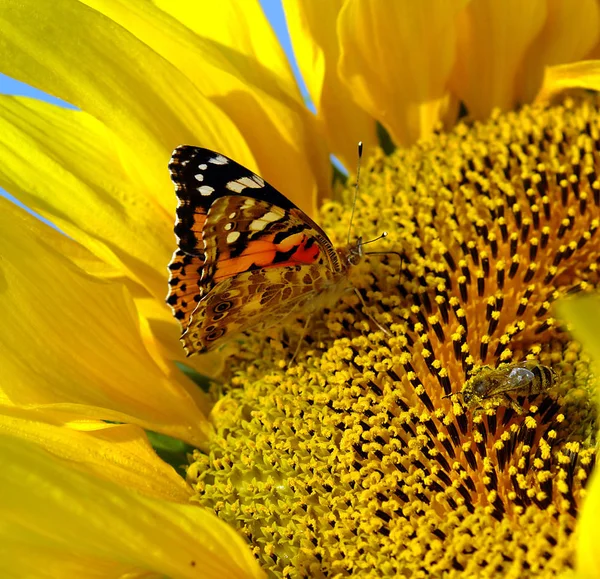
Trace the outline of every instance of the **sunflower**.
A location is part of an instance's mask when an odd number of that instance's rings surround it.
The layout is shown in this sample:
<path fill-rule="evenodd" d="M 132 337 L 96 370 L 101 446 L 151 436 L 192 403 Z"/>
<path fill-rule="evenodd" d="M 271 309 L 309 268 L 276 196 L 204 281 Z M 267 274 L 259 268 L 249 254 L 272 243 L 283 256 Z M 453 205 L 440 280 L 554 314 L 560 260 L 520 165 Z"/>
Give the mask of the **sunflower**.
<path fill-rule="evenodd" d="M 0 186 L 55 225 L 60 232 L 2 199 L 0 277 L 2 375 L 0 496 L 4 549 L 0 564 L 5 576 L 112 577 L 556 576 L 572 570 L 585 576 L 598 575 L 595 522 L 599 492 L 593 480 L 598 430 L 593 365 L 598 304 L 593 297 L 577 302 L 573 294 L 592 294 L 598 285 L 600 201 L 600 99 L 583 89 L 597 89 L 600 12 L 596 2 L 376 2 L 284 2 L 290 35 L 316 115 L 303 102 L 283 52 L 257 3 L 129 3 L 63 0 L 51 4 L 28 0 L 0 4 L 2 72 L 74 104 L 76 111 L 13 95 L 0 98 Z M 249 335 L 214 354 L 186 359 L 178 340 L 179 328 L 164 302 L 176 204 L 166 168 L 171 151 L 183 142 L 220 150 L 256 171 L 317 219 L 340 246 L 347 237 L 353 189 L 331 179 L 330 154 L 352 167 L 359 138 L 366 150 L 353 230 L 367 239 L 388 231 L 374 254 L 354 269 L 350 278 L 368 307 L 349 294 L 317 316 L 299 347 L 303 319 L 265 335 Z M 558 377 L 547 393 L 514 397 L 518 403 L 467 409 L 457 395 L 475 371 L 527 360 L 552 368 Z M 164 447 L 178 442 L 185 458 L 173 468 Z M 200 375 L 213 379 L 209 388 L 199 388 Z"/>

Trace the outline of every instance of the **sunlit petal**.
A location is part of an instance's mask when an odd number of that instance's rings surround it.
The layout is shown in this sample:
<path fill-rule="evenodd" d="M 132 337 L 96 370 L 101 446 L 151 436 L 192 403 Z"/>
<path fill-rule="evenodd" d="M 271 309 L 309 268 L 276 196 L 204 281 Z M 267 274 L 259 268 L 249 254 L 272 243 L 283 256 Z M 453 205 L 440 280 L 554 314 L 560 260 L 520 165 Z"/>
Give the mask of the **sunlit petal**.
<path fill-rule="evenodd" d="M 582 510 L 579 522 L 578 536 L 579 536 L 577 556 L 577 577 L 581 579 L 594 579 L 600 577 L 600 552 L 598 548 L 600 541 L 598 523 L 600 516 L 600 479 L 598 472 L 594 472 Z M 596 296 L 587 296 L 582 298 L 566 300 L 558 304 L 558 310 L 563 317 L 570 322 L 574 334 L 584 347 L 593 357 L 596 363 L 600 362 L 600 338 L 598 331 L 600 324 L 600 298 Z"/>
<path fill-rule="evenodd" d="M 2 513 L 2 568 L 11 573 L 2 576 L 23 577 L 21 565 L 27 565 L 24 555 L 28 549 L 30 561 L 35 561 L 36 549 L 41 548 L 40 564 L 51 565 L 49 569 L 75 568 L 86 559 L 93 571 L 83 577 L 98 577 L 93 570 L 97 563 L 112 570 L 116 578 L 127 572 L 141 576 L 143 572 L 176 578 L 263 577 L 262 573 L 242 538 L 212 514 L 194 505 L 184 505 L 153 499 L 71 469 L 32 444 L 5 436 L 0 436 L 0 455 L 3 466 L 0 470 L 0 509 Z"/>
<path fill-rule="evenodd" d="M 157 189 L 163 207 L 170 215 L 175 207 L 165 168 L 171 152 L 178 145 L 188 142 L 200 142 L 209 147 L 221 146 L 233 156 L 250 156 L 244 139 L 228 117 L 214 104 L 207 100 L 186 76 L 171 63 L 131 33 L 95 10 L 75 0 L 58 0 L 52 3 L 25 0 L 0 3 L 0 26 L 3 44 L 0 54 L 0 71 L 71 103 L 102 121 L 113 136 L 112 149 L 117 151 L 120 161 L 130 178 L 139 184 L 140 190 L 153 191 Z"/>
<path fill-rule="evenodd" d="M 163 159 L 163 175 L 154 189 L 148 190 L 130 178 L 123 169 L 114 147 L 114 135 L 88 113 L 66 109 L 31 99 L 0 95 L 0 185 L 28 206 L 48 219 L 102 260 L 143 284 L 159 299 L 164 299 L 166 265 L 172 252 L 173 236 L 173 218 L 165 209 L 165 197 L 172 197 L 171 204 L 176 204 L 166 166 L 168 156 Z"/>
<path fill-rule="evenodd" d="M 418 2 L 407 1 L 387 2 L 383 0 L 349 0 L 342 8 L 338 22 L 338 32 L 341 49 L 339 72 L 357 103 L 384 125 L 397 145 L 412 143 L 421 136 L 428 135 L 443 116 L 451 102 L 447 84 L 455 59 L 456 33 L 455 20 L 465 1 L 429 0 Z"/>
<path fill-rule="evenodd" d="M 161 460 L 152 449 L 143 430 L 136 426 L 111 424 L 95 421 L 82 421 L 65 423 L 60 420 L 60 414 L 4 407 L 0 409 L 0 433 L 7 434 L 33 443 L 68 463 L 72 467 L 152 497 L 187 504 L 191 490 L 173 468 Z"/>
<path fill-rule="evenodd" d="M 305 209 L 312 211 L 317 187 L 322 195 L 329 190 L 330 166 L 318 124 L 305 106 L 284 53 L 257 2 L 250 0 L 243 3 L 226 1 L 210 4 L 185 1 L 145 3 L 128 2 L 117 4 L 103 0 L 87 0 L 86 2 L 124 27 L 170 62 L 206 97 L 220 107 L 235 124 L 252 150 L 252 155 L 237 155 L 225 142 L 213 146 L 260 173 Z M 207 145 L 203 136 L 190 144 Z"/>
<path fill-rule="evenodd" d="M 600 477 L 596 471 L 592 477 L 586 498 L 584 503 L 579 521 L 579 537 L 577 555 L 577 579 L 596 579 L 600 577 L 600 552 L 598 548 L 600 540 L 598 525 L 600 514 Z"/>
<path fill-rule="evenodd" d="M 546 0 L 532 0 L 525 2 L 518 0 L 507 0 L 503 2 L 492 0 L 480 0 L 470 3 L 460 16 L 457 36 L 458 42 L 457 62 L 451 80 L 452 89 L 465 104 L 470 115 L 477 119 L 485 118 L 496 106 L 502 110 L 509 110 L 516 102 L 516 82 L 521 64 L 529 48 L 543 28 L 547 12 Z"/>
<path fill-rule="evenodd" d="M 335 33 L 338 16 L 343 4 L 342 0 L 333 0 L 325 2 L 313 0 L 299 2 L 295 0 L 284 0 L 286 17 L 297 61 L 312 100 L 316 107 L 318 117 L 323 121 L 329 148 L 348 168 L 352 169 L 356 162 L 356 142 L 363 141 L 366 156 L 371 148 L 378 144 L 375 120 L 371 115 L 357 105 L 352 94 L 344 83 L 339 78 L 337 69 L 340 53 L 340 48 Z"/>

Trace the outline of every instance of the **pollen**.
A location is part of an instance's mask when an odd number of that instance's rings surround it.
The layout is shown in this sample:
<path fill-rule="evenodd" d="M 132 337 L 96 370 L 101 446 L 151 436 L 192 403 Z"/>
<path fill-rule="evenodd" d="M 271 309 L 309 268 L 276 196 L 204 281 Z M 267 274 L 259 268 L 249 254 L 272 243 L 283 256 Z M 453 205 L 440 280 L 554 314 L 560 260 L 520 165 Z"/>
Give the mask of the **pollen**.
<path fill-rule="evenodd" d="M 197 500 L 239 531 L 270 577 L 318 577 L 373 576 L 441 577 L 556 576 L 574 566 L 574 540 L 579 510 L 595 460 L 597 421 L 593 395 L 596 385 L 589 358 L 552 307 L 559 297 L 597 290 L 600 253 L 600 127 L 599 102 L 567 100 L 560 106 L 493 115 L 487 122 L 463 125 L 387 157 L 380 152 L 365 162 L 353 230 L 368 240 L 389 232 L 351 273 L 349 282 L 364 296 L 364 305 L 349 291 L 337 304 L 314 315 L 303 338 L 304 318 L 268 336 L 245 338 L 215 393 L 214 432 L 207 452 L 195 451 L 187 473 Z M 558 377 L 553 387 L 533 396 L 508 392 L 509 400 L 468 409 L 457 395 L 476 370 L 527 359 L 552 368 Z M 350 186 L 339 202 L 328 202 L 319 221 L 341 246 L 347 234 L 352 192 Z"/>

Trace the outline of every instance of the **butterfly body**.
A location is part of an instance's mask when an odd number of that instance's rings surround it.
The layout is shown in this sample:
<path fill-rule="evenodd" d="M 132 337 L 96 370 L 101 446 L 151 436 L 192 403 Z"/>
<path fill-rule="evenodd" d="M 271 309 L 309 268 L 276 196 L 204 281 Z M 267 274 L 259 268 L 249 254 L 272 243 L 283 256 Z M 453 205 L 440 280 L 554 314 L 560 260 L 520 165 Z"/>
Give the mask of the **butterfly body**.
<path fill-rule="evenodd" d="M 322 229 L 288 199 L 258 176 L 229 158 L 210 150 L 183 145 L 175 150 L 169 166 L 179 202 L 175 230 L 179 245 L 169 266 L 170 272 L 168 303 L 182 326 L 182 342 L 187 354 L 209 352 L 237 334 L 248 330 L 261 331 L 279 325 L 290 316 L 312 312 L 335 302 L 348 284 L 348 270 L 362 259 L 361 243 L 337 250 Z"/>

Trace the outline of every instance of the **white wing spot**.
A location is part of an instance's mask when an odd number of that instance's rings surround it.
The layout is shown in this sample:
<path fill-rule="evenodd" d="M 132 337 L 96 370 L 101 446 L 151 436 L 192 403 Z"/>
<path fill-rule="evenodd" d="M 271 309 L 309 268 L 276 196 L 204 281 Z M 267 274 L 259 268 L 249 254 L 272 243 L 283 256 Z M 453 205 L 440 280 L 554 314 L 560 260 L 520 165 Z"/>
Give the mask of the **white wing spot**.
<path fill-rule="evenodd" d="M 261 177 L 255 175 L 251 177 L 243 177 L 233 181 L 231 181 L 225 186 L 230 190 L 238 193 L 242 192 L 246 188 L 260 188 L 264 187 L 265 183 Z"/>
<path fill-rule="evenodd" d="M 223 165 L 228 164 L 228 159 L 222 155 L 217 155 L 217 156 L 210 159 L 207 161 L 210 163 L 218 165 Z"/>
<path fill-rule="evenodd" d="M 260 188 L 264 187 L 264 180 L 256 175 L 250 177 L 245 177 L 238 179 L 238 182 L 249 188 Z"/>
<path fill-rule="evenodd" d="M 228 217 L 230 219 L 234 219 L 236 216 L 236 212 L 231 213 Z"/>
<path fill-rule="evenodd" d="M 212 194 L 215 190 L 214 188 L 206 185 L 197 188 L 201 195 L 206 196 L 208 196 Z"/>
<path fill-rule="evenodd" d="M 270 211 L 265 214 L 259 219 L 254 220 L 249 224 L 249 229 L 253 231 L 263 231 L 268 224 L 278 220 L 282 217 L 280 214 Z"/>
<path fill-rule="evenodd" d="M 271 211 L 261 217 L 261 219 L 271 222 L 277 221 L 281 216 L 282 215 Z"/>
<path fill-rule="evenodd" d="M 227 243 L 231 244 L 236 242 L 237 240 L 240 236 L 240 232 L 235 231 L 230 233 L 227 236 Z"/>
<path fill-rule="evenodd" d="M 204 179 L 204 175 L 200 173 L 194 176 L 197 181 L 202 182 Z"/>
<path fill-rule="evenodd" d="M 224 225 L 224 229 L 227 231 L 231 230 L 233 227 L 233 223 L 230 222 Z"/>
<path fill-rule="evenodd" d="M 198 166 L 199 169 L 203 171 L 207 169 L 207 164 L 205 164 L 203 163 Z"/>
<path fill-rule="evenodd" d="M 246 199 L 242 207 L 242 209 L 247 209 L 253 207 L 255 204 L 256 203 L 254 199 L 250 198 Z"/>
<path fill-rule="evenodd" d="M 227 183 L 226 188 L 236 193 L 240 193 L 247 187 L 236 181 L 231 181 Z"/>
<path fill-rule="evenodd" d="M 259 219 L 251 222 L 249 226 L 249 229 L 253 231 L 261 231 L 267 226 L 268 222 Z"/>

